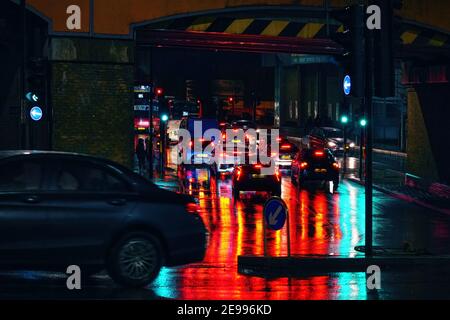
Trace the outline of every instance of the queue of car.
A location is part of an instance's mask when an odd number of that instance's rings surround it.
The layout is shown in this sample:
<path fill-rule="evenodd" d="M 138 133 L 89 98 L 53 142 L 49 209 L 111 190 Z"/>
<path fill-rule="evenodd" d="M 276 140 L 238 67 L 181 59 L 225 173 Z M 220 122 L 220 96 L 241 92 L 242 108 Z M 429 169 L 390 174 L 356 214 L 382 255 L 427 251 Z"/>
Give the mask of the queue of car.
<path fill-rule="evenodd" d="M 337 191 L 339 183 L 340 166 L 334 154 L 356 147 L 354 143 L 348 139 L 345 147 L 341 129 L 326 127 L 315 128 L 303 140 L 307 145 L 298 146 L 286 137 L 278 134 L 278 130 L 267 129 L 267 138 L 262 137 L 263 130 L 250 120 L 241 120 L 230 123 L 224 122 L 218 123 L 217 127 L 221 132 L 222 149 L 218 150 L 209 147 L 210 152 L 206 152 L 205 145 L 213 145 L 218 141 L 202 141 L 202 152 L 190 151 L 193 157 L 191 165 L 208 167 L 212 174 L 220 178 L 230 177 L 232 182 L 232 194 L 235 199 L 239 199 L 242 191 L 265 191 L 267 195 L 281 196 L 281 181 L 282 169 L 290 172 L 292 183 L 300 188 L 317 183 L 331 185 L 331 191 Z M 258 152 L 263 152 L 270 161 L 263 162 Z M 257 157 L 251 158 L 252 152 L 257 152 Z M 276 140 L 277 148 L 271 146 Z M 267 171 L 268 167 L 273 167 L 272 171 Z M 265 145 L 261 144 L 263 140 L 267 141 Z M 276 131 L 277 135 L 272 137 Z M 257 160 L 252 162 L 250 159 Z"/>

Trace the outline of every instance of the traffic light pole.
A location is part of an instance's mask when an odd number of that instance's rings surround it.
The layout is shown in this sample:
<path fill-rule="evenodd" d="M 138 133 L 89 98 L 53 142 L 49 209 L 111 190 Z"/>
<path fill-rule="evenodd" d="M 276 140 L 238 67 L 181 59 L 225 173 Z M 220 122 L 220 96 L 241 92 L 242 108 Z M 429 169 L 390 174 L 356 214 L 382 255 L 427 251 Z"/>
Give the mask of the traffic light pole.
<path fill-rule="evenodd" d="M 343 133 L 344 143 L 343 166 L 343 172 L 344 178 L 347 172 L 347 126 L 345 123 L 343 126 Z"/>
<path fill-rule="evenodd" d="M 26 92 L 26 69 L 27 51 L 26 12 L 26 0 L 20 0 L 21 18 L 22 42 L 21 55 L 22 53 L 21 62 L 20 89 L 21 123 L 21 145 L 22 149 L 29 149 L 29 141 L 28 120 L 26 106 L 27 106 L 25 98 Z"/>
<path fill-rule="evenodd" d="M 366 142 L 365 173 L 366 173 L 365 182 L 365 254 L 369 257 L 373 255 L 373 190 L 372 162 L 373 140 L 373 85 L 374 63 L 373 57 L 374 45 L 374 38 L 373 31 L 367 29 L 366 34 L 366 87 L 365 85 L 366 93 L 365 109 L 367 122 L 365 138 Z"/>

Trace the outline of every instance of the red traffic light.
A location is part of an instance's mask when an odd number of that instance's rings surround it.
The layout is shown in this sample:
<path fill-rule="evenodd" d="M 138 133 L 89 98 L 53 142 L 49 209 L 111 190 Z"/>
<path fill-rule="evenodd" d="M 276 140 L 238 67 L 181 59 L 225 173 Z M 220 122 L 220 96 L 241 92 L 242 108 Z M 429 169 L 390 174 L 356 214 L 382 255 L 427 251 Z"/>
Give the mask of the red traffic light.
<path fill-rule="evenodd" d="M 163 93 L 163 89 L 161 88 L 156 88 L 156 95 L 161 96 Z"/>
<path fill-rule="evenodd" d="M 233 102 L 234 100 L 234 98 L 233 97 L 229 97 L 228 100 L 229 102 Z"/>

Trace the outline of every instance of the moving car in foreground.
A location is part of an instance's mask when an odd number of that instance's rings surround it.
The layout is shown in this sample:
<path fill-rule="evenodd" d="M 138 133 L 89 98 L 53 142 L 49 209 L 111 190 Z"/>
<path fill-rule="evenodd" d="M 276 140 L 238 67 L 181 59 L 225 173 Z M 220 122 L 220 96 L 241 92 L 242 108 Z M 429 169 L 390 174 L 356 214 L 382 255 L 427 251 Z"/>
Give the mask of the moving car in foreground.
<path fill-rule="evenodd" d="M 243 164 L 235 167 L 232 180 L 233 195 L 235 199 L 240 199 L 240 191 L 264 191 L 269 193 L 273 196 L 281 196 L 281 175 L 277 167 L 272 174 L 264 174 L 261 169 L 270 167 L 270 165 L 256 164 Z"/>
<path fill-rule="evenodd" d="M 340 170 L 339 165 L 331 152 L 327 149 L 304 149 L 298 153 L 292 163 L 291 172 L 291 178 L 292 182 L 301 188 L 304 187 L 306 182 L 333 182 L 333 191 L 337 191 L 339 184 L 339 172 Z"/>
<path fill-rule="evenodd" d="M 70 264 L 80 266 L 82 275 L 95 274 L 105 268 L 113 280 L 123 286 L 140 287 L 148 285 L 158 274 L 161 267 L 185 264 L 202 260 L 205 252 L 205 227 L 198 214 L 198 206 L 193 198 L 161 189 L 132 171 L 111 161 L 77 154 L 37 151 L 0 151 L 0 268 L 6 270 L 19 268 L 37 270 L 65 271 Z"/>

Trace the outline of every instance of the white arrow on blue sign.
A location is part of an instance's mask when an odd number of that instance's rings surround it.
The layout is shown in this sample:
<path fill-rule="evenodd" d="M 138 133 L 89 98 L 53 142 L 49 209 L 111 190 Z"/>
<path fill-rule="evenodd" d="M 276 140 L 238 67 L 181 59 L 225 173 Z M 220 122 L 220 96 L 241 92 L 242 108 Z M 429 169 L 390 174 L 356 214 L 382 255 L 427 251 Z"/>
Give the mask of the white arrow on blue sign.
<path fill-rule="evenodd" d="M 30 110 L 30 116 L 32 120 L 36 121 L 40 121 L 42 119 L 43 115 L 42 109 L 40 107 L 36 106 Z"/>
<path fill-rule="evenodd" d="M 286 221 L 287 217 L 287 207 L 285 203 L 282 199 L 274 197 L 268 200 L 264 207 L 264 215 L 267 227 L 272 230 L 276 231 L 282 229 Z"/>
<path fill-rule="evenodd" d="M 351 92 L 351 77 L 348 75 L 346 75 L 343 82 L 343 87 L 345 95 L 349 95 Z"/>

